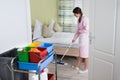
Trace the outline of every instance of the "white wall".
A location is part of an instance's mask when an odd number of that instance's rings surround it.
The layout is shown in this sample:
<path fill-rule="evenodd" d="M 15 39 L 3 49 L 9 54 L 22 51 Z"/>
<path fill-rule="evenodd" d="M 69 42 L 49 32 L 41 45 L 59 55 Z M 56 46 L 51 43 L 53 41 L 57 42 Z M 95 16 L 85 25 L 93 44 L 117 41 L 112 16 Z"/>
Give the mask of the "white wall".
<path fill-rule="evenodd" d="M 90 0 L 83 0 L 82 3 L 83 13 L 89 17 L 90 14 L 89 13 L 90 9 L 89 8 Z"/>
<path fill-rule="evenodd" d="M 30 7 L 29 0 L 0 0 L 0 53 L 13 48 L 16 47 L 17 47 L 24 45 L 28 45 L 26 44 L 31 43 L 32 39 L 31 41 L 31 24 L 30 11 Z"/>

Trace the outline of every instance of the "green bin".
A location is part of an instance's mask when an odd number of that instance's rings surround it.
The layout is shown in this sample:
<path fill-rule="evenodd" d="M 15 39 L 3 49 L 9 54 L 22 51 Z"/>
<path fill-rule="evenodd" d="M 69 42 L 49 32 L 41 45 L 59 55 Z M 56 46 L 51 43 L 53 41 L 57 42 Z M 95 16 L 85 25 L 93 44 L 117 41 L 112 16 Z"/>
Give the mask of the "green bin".
<path fill-rule="evenodd" d="M 18 54 L 18 60 L 21 62 L 29 62 L 29 52 L 31 48 L 34 48 L 32 47 L 27 47 L 29 46 L 25 47 L 21 50 L 19 49 L 17 50 Z"/>

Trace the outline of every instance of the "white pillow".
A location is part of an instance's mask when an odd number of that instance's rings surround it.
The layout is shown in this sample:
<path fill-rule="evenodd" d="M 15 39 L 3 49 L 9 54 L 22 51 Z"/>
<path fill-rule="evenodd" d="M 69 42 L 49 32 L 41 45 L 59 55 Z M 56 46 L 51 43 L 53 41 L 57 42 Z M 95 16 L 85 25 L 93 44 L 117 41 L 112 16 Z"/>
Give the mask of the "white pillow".
<path fill-rule="evenodd" d="M 55 22 L 52 18 L 50 25 L 49 24 L 49 28 L 52 34 L 53 33 L 55 32 L 53 28 L 55 24 Z"/>
<path fill-rule="evenodd" d="M 55 32 L 62 32 L 62 28 L 60 27 L 58 23 L 55 23 L 54 28 L 53 28 Z"/>
<path fill-rule="evenodd" d="M 43 25 L 42 31 L 42 35 L 44 38 L 48 38 L 52 37 L 52 34 L 50 30 L 49 31 L 49 27 L 46 26 L 48 25 Z"/>
<path fill-rule="evenodd" d="M 42 23 L 40 21 L 36 19 L 35 21 L 35 25 L 33 33 L 33 40 L 38 38 L 42 37 Z"/>

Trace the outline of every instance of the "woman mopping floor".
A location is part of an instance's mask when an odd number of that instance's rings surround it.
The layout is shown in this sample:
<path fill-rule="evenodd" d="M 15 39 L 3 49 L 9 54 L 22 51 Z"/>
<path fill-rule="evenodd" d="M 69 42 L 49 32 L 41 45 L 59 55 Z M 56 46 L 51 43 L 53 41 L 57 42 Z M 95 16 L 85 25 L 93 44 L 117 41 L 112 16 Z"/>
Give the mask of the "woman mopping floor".
<path fill-rule="evenodd" d="M 78 56 L 77 61 L 75 65 L 73 66 L 71 66 L 79 71 L 79 73 L 84 73 L 88 72 L 88 59 L 89 45 L 89 22 L 88 18 L 84 15 L 83 14 L 80 8 L 78 7 L 74 8 L 73 11 L 74 15 L 77 19 L 78 17 L 78 23 L 77 21 L 78 25 L 76 32 L 72 41 L 73 44 L 75 42 L 78 37 L 79 39 L 79 58 Z M 82 69 L 83 70 L 79 69 L 79 67 L 82 61 L 83 58 L 85 62 L 84 68 Z"/>

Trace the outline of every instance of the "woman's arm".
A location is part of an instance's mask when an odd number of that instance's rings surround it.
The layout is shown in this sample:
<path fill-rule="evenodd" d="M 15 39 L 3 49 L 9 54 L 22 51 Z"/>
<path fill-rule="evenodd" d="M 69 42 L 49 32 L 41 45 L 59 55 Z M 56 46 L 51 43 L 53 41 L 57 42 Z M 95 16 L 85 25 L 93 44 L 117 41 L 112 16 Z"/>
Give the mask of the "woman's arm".
<path fill-rule="evenodd" d="M 77 31 L 74 36 L 72 42 L 73 43 L 76 41 L 80 34 L 80 33 L 77 28 Z"/>
<path fill-rule="evenodd" d="M 83 17 L 83 18 L 81 22 L 81 24 L 80 22 L 77 30 L 72 41 L 73 42 L 75 42 L 77 38 L 78 38 L 80 34 L 85 33 L 87 33 L 89 29 L 89 21 L 87 17 Z"/>
<path fill-rule="evenodd" d="M 78 26 L 78 30 L 81 34 L 84 33 L 88 32 L 89 22 L 88 18 L 84 16 L 82 20 L 80 25 Z"/>

